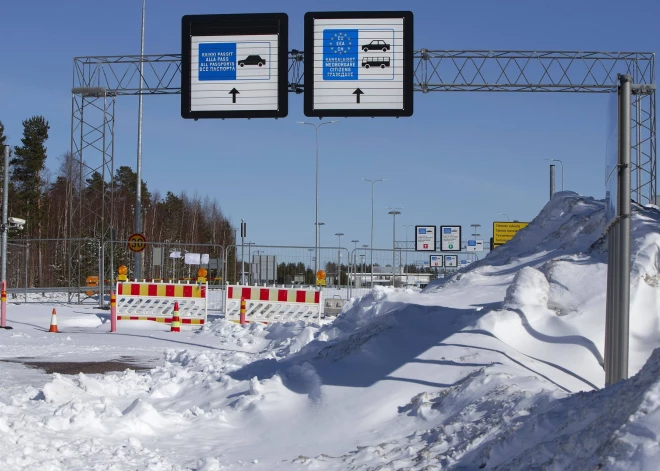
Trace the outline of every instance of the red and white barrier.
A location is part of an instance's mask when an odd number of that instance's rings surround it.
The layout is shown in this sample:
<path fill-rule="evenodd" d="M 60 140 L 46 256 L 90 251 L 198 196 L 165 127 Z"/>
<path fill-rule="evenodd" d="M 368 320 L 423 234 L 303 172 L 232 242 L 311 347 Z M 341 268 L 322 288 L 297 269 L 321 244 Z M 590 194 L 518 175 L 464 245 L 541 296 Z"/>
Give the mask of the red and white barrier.
<path fill-rule="evenodd" d="M 143 282 L 118 282 L 116 292 L 116 304 L 117 320 L 146 320 L 165 323 L 172 323 L 174 303 L 178 302 L 180 320 L 181 324 L 191 324 L 200 325 L 206 323 L 207 313 L 207 295 L 208 287 L 207 283 L 165 283 Z"/>
<path fill-rule="evenodd" d="M 320 321 L 321 316 L 322 300 L 321 292 L 313 288 L 305 289 L 290 288 L 252 287 L 237 285 L 231 285 L 226 288 L 225 307 L 225 319 L 235 321 L 240 321 L 240 302 L 243 297 L 245 301 L 245 321 L 250 322 L 263 322 L 267 323 L 274 322 L 302 321 L 309 322 Z"/>

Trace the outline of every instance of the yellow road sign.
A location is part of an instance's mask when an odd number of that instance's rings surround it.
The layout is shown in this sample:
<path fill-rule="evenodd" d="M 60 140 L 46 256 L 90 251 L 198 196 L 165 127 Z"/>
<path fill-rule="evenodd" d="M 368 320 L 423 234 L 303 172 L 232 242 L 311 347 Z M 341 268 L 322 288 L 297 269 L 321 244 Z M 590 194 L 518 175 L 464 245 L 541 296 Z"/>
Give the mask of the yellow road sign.
<path fill-rule="evenodd" d="M 512 239 L 518 231 L 525 227 L 530 223 L 527 222 L 493 222 L 493 243 L 495 248 L 502 245 Z"/>
<path fill-rule="evenodd" d="M 146 246 L 146 240 L 143 234 L 136 233 L 130 236 L 128 240 L 128 246 L 131 251 L 136 252 L 140 252 L 144 250 Z"/>

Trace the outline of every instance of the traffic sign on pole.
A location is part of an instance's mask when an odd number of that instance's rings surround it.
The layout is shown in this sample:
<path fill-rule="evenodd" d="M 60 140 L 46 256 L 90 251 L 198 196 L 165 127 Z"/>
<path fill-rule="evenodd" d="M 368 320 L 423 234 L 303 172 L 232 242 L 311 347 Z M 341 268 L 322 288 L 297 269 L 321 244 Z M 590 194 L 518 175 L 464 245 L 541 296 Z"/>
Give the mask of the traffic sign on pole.
<path fill-rule="evenodd" d="M 458 256 L 456 255 L 445 255 L 444 258 L 445 267 L 449 268 L 458 266 Z"/>
<path fill-rule="evenodd" d="M 518 231 L 526 227 L 530 223 L 517 221 L 511 222 L 499 222 L 495 221 L 497 222 L 493 222 L 493 230 L 494 248 L 502 245 L 510 240 L 515 236 Z"/>
<path fill-rule="evenodd" d="M 421 226 L 415 225 L 415 251 L 427 251 L 434 252 L 436 249 L 436 245 L 437 241 L 436 236 L 436 226 Z"/>
<path fill-rule="evenodd" d="M 181 114 L 183 118 L 273 118 L 286 117 L 288 113 L 288 15 L 281 13 L 268 14 L 244 14 L 188 15 L 182 18 L 181 99 Z"/>
<path fill-rule="evenodd" d="M 315 117 L 340 116 L 344 117 L 413 116 L 413 14 L 409 11 L 381 11 L 377 12 L 307 12 L 305 18 L 304 112 L 306 116 Z"/>
<path fill-rule="evenodd" d="M 128 248 L 133 252 L 140 252 L 144 250 L 146 246 L 146 239 L 143 234 L 136 233 L 131 235 L 128 240 Z"/>
<path fill-rule="evenodd" d="M 443 252 L 447 251 L 450 252 L 454 251 L 459 252 L 461 251 L 461 226 L 441 226 L 440 229 L 441 245 L 440 250 Z"/>

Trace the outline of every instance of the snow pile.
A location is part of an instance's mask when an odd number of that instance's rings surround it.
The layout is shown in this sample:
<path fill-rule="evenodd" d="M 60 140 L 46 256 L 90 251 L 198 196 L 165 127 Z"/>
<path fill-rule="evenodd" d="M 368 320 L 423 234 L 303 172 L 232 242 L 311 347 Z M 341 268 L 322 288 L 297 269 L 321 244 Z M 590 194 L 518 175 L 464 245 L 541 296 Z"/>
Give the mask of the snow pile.
<path fill-rule="evenodd" d="M 144 357 L 160 351 L 161 357 L 152 370 L 98 375 L 34 375 L 19 388 L 15 382 L 16 364 L 0 373 L 0 444 L 4 470 L 53 469 L 252 470 L 369 469 L 654 469 L 659 461 L 660 405 L 660 213 L 654 208 L 636 207 L 633 215 L 631 298 L 631 371 L 636 377 L 602 390 L 606 263 L 603 202 L 562 191 L 513 240 L 455 276 L 418 291 L 381 287 L 348 302 L 343 313 L 330 323 L 306 325 L 301 322 L 240 325 L 220 319 L 176 335 L 153 323 L 121 323 L 119 333 L 107 335 L 106 314 L 62 306 L 63 336 L 43 333 L 49 317 L 28 305 L 11 307 L 15 331 L 0 331 L 0 358 L 39 356 L 55 359 L 106 359 L 114 353 Z"/>
<path fill-rule="evenodd" d="M 491 252 L 483 259 L 448 279 L 438 280 L 427 287 L 423 293 L 442 295 L 444 305 L 464 305 L 465 292 L 469 290 L 471 304 L 489 307 L 493 310 L 485 315 L 477 325 L 522 351 L 549 360 L 577 354 L 582 358 L 566 359 L 567 367 L 592 362 L 591 357 L 601 365 L 604 342 L 607 264 L 604 202 L 570 192 L 556 194 L 533 221 L 506 244 Z M 630 367 L 631 375 L 640 370 L 653 350 L 660 345 L 660 294 L 657 288 L 660 284 L 660 211 L 652 206 L 644 207 L 633 205 L 631 248 L 631 336 Z M 573 347 L 571 352 L 554 352 L 548 345 L 572 343 L 579 344 L 588 350 L 586 358 Z M 602 385 L 602 380 L 591 375 L 589 382 Z"/>
<path fill-rule="evenodd" d="M 523 267 L 515 276 L 512 283 L 507 289 L 503 305 L 506 309 L 518 309 L 529 306 L 541 306 L 547 308 L 547 304 L 549 296 L 549 283 L 542 273 L 530 267 Z"/>
<path fill-rule="evenodd" d="M 605 390 L 589 393 L 581 393 L 556 402 L 546 410 L 529 416 L 519 424 L 500 436 L 489 454 L 496 464 L 504 461 L 509 468 L 528 469 L 533 466 L 552 467 L 559 469 L 616 469 L 626 470 L 631 468 L 630 463 L 635 463 L 636 469 L 656 469 L 660 459 L 660 445 L 657 439 L 660 433 L 660 349 L 656 349 L 642 370 L 634 377 Z"/>
<path fill-rule="evenodd" d="M 441 425 L 414 433 L 402 441 L 388 442 L 360 449 L 336 458 L 321 456 L 311 459 L 297 459 L 297 463 L 320 467 L 324 464 L 335 469 L 404 469 L 409 470 L 446 469 L 490 469 L 513 470 L 544 469 L 578 470 L 595 469 L 628 470 L 634 462 L 634 469 L 655 470 L 660 459 L 660 445 L 657 440 L 660 430 L 660 349 L 657 349 L 639 374 L 606 390 L 577 394 L 563 399 L 559 393 L 540 389 L 531 378 L 511 376 L 494 370 L 488 374 L 482 369 L 461 384 L 436 394 L 423 393 L 415 397 L 401 412 L 421 417 L 427 421 L 441 422 Z"/>

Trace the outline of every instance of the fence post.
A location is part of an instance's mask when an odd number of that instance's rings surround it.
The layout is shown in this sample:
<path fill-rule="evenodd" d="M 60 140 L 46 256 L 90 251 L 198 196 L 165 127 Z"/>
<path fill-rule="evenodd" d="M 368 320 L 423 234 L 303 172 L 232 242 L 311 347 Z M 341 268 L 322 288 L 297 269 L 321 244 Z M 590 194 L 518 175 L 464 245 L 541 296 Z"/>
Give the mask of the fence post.
<path fill-rule="evenodd" d="M 243 325 L 246 323 L 246 303 L 245 298 L 241 297 L 240 312 L 240 324 Z"/>
<path fill-rule="evenodd" d="M 28 301 L 28 292 L 29 278 L 28 274 L 29 264 L 29 243 L 26 242 L 25 249 L 26 249 L 25 254 L 25 294 L 24 294 L 26 304 Z"/>
<path fill-rule="evenodd" d="M 104 259 L 104 245 L 102 239 L 98 239 L 98 257 L 99 281 L 98 285 L 99 301 L 99 307 L 104 308 L 104 274 L 105 270 Z"/>
<path fill-rule="evenodd" d="M 110 300 L 111 322 L 111 332 L 116 332 L 117 315 L 116 306 L 116 295 L 114 291 L 114 290 L 111 291 Z"/>
<path fill-rule="evenodd" d="M 1 303 L 0 310 L 1 308 L 0 318 L 0 327 L 5 328 L 6 326 L 6 314 L 7 310 L 6 301 L 6 281 L 2 279 L 1 290 Z"/>

